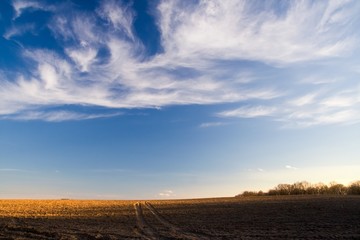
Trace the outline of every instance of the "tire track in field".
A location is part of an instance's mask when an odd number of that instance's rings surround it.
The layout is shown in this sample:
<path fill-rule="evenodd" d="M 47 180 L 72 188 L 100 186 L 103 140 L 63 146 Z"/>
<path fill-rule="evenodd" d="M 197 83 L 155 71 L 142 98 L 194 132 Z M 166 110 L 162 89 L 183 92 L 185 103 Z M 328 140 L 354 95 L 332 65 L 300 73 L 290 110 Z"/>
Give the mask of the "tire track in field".
<path fill-rule="evenodd" d="M 177 237 L 182 239 L 197 240 L 206 240 L 210 239 L 209 237 L 203 234 L 199 234 L 188 232 L 186 232 L 177 226 L 173 224 L 163 217 L 149 202 L 145 202 L 145 205 L 150 211 L 157 219 L 158 221 L 166 227 Z"/>
<path fill-rule="evenodd" d="M 141 236 L 141 237 L 149 240 L 153 240 L 160 239 L 160 235 L 156 232 L 156 230 L 151 227 L 145 220 L 143 214 L 141 203 L 140 204 L 139 202 L 134 204 L 135 212 L 136 212 L 137 224 L 139 229 L 137 229 L 136 233 Z"/>

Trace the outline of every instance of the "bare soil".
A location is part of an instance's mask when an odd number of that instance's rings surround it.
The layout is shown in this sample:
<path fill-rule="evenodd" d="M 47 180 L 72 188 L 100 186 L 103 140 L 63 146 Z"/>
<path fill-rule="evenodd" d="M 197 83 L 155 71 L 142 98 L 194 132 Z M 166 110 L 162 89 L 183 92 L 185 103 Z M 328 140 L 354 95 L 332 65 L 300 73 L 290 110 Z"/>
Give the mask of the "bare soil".
<path fill-rule="evenodd" d="M 64 239 L 83 240 L 92 239 L 253 239 L 360 239 L 360 196 L 259 196 L 253 197 L 198 199 L 187 200 L 117 201 L 61 200 L 0 200 L 0 240 L 25 239 Z"/>

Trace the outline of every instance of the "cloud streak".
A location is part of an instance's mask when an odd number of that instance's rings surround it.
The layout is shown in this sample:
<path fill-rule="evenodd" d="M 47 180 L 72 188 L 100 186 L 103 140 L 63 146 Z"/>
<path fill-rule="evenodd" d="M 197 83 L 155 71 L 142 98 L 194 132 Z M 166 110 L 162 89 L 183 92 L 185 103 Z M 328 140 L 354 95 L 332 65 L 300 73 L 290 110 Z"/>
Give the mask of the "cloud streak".
<path fill-rule="evenodd" d="M 204 123 L 201 123 L 199 127 L 202 128 L 216 127 L 226 125 L 226 123 L 224 122 L 208 122 Z"/>
<path fill-rule="evenodd" d="M 49 122 L 56 122 L 82 120 L 86 120 L 98 118 L 107 118 L 122 115 L 122 113 L 97 114 L 93 114 L 81 113 L 63 110 L 59 110 L 55 111 L 30 111 L 22 112 L 18 114 L 6 115 L 8 116 L 3 117 L 3 119 L 9 119 L 22 121 L 37 120 L 41 120 Z"/>
<path fill-rule="evenodd" d="M 248 106 L 246 107 L 242 107 L 237 109 L 226 111 L 225 111 L 218 113 L 218 116 L 223 117 L 231 117 L 248 118 L 261 117 L 268 116 L 272 116 L 277 110 L 277 109 L 273 107 L 259 106 L 254 107 L 252 106 Z"/>
<path fill-rule="evenodd" d="M 0 168 L 0 172 L 29 172 L 29 170 L 20 169 L 6 168 Z"/>

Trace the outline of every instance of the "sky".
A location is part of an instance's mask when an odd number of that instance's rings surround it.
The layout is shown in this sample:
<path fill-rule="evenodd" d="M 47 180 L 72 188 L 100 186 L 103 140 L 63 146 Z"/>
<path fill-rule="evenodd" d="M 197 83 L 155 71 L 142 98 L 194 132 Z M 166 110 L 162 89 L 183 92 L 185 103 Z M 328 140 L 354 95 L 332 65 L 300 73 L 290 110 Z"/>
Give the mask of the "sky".
<path fill-rule="evenodd" d="M 51 0 L 1 0 L 0 5 L 0 198 L 148 199 L 234 196 L 246 190 L 267 190 L 281 183 L 291 183 L 304 180 L 314 183 L 335 181 L 346 185 L 360 178 L 360 29 L 360 1 L 354 0 L 293 1 L 281 0 L 180 1 L 170 0 L 139 1 Z"/>

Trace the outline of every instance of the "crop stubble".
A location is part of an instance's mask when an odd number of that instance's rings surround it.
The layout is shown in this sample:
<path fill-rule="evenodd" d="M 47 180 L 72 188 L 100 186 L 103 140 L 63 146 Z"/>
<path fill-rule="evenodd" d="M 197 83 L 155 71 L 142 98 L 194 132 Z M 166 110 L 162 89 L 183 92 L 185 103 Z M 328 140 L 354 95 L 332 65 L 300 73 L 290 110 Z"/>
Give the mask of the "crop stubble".
<path fill-rule="evenodd" d="M 223 198 L 189 200 L 133 201 L 100 201 L 78 200 L 0 200 L 0 240 L 11 239 L 171 239 L 360 239 L 360 196 L 264 196 L 262 197 Z M 140 217 L 137 208 L 141 209 Z"/>

